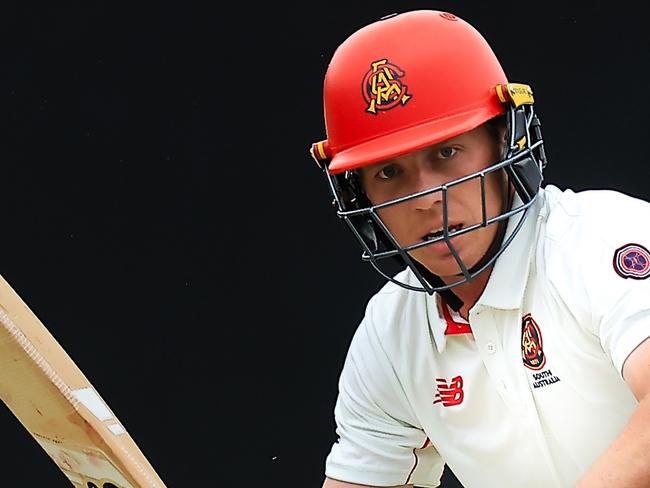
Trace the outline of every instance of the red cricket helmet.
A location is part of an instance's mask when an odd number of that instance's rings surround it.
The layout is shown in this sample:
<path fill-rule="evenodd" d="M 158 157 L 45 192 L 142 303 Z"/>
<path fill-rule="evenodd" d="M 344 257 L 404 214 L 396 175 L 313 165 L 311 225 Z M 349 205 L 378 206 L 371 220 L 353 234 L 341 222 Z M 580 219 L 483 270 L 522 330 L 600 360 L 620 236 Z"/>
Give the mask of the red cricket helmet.
<path fill-rule="evenodd" d="M 500 63 L 485 39 L 473 26 L 453 14 L 431 10 L 418 10 L 387 17 L 361 28 L 345 40 L 336 50 L 330 62 L 325 76 L 323 95 L 327 140 L 314 145 L 317 159 L 330 159 L 329 170 L 332 174 L 360 167 L 422 148 L 471 130 L 491 118 L 504 112 L 506 107 L 499 99 L 495 87 L 509 83 Z"/>
<path fill-rule="evenodd" d="M 363 249 L 362 259 L 369 262 L 385 278 L 411 290 L 443 293 L 449 305 L 457 309 L 463 304 L 451 289 L 469 281 L 489 267 L 503 252 L 516 236 L 539 193 L 546 161 L 540 121 L 535 112 L 532 89 L 526 84 L 508 82 L 500 63 L 485 39 L 473 26 L 450 13 L 431 10 L 416 10 L 384 18 L 359 29 L 339 45 L 330 62 L 325 76 L 323 96 L 327 139 L 312 144 L 310 152 L 326 176 L 338 215 L 348 226 Z M 503 113 L 506 129 L 502 159 L 481 170 L 434 187 L 379 204 L 372 204 L 365 194 L 355 169 L 433 145 L 471 130 Z M 441 235 L 408 245 L 401 245 L 381 218 L 380 209 L 401 204 L 424 195 L 439 192 L 443 195 L 443 226 L 449 221 L 445 201 L 447 190 L 473 179 L 480 180 L 497 171 L 504 171 L 517 196 L 499 215 L 489 216 L 484 212 L 481 221 L 458 229 L 443 228 Z M 471 267 L 460 257 L 451 240 L 456 236 L 497 223 L 503 231 L 509 219 L 515 215 L 519 217 L 510 234 L 499 233 L 482 259 Z M 459 279 L 452 283 L 445 283 L 409 255 L 414 249 L 445 241 L 460 269 Z M 392 261 L 409 268 L 421 286 L 401 281 L 385 266 Z M 485 188 L 481 183 L 481 200 L 486 200 Z"/>

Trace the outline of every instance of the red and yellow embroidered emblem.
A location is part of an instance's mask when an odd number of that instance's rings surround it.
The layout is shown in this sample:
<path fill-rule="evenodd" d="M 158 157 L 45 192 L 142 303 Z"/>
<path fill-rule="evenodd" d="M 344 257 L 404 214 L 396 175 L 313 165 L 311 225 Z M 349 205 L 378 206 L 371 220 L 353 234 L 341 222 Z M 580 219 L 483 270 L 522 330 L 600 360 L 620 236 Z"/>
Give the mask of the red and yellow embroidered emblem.
<path fill-rule="evenodd" d="M 530 369 L 535 370 L 539 370 L 543 368 L 546 363 L 546 358 L 543 351 L 543 344 L 541 331 L 538 325 L 529 313 L 522 318 L 522 333 L 521 335 L 522 357 L 524 365 Z"/>
<path fill-rule="evenodd" d="M 362 85 L 362 89 L 365 101 L 368 105 L 366 111 L 375 115 L 379 111 L 383 111 L 391 109 L 398 105 L 404 105 L 413 96 L 407 92 L 407 86 L 400 81 L 405 75 L 404 71 L 394 64 L 390 63 L 387 59 L 382 59 L 371 63 L 371 67 L 364 77 Z"/>

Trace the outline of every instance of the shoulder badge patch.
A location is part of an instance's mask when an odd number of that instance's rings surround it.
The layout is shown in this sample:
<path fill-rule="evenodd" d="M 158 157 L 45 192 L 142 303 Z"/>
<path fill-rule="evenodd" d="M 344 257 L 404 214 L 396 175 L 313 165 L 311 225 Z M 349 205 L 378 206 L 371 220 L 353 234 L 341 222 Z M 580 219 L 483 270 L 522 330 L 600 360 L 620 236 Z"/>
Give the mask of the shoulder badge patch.
<path fill-rule="evenodd" d="M 633 243 L 629 243 L 617 249 L 614 254 L 613 261 L 614 270 L 620 276 L 626 279 L 629 278 L 641 280 L 650 276 L 650 252 L 642 245 Z"/>

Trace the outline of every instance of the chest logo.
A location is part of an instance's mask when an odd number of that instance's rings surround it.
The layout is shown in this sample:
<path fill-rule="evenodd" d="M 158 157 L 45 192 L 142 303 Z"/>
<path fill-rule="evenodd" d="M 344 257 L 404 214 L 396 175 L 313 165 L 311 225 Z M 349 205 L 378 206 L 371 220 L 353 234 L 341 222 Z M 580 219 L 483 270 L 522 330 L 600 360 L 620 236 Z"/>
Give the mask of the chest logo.
<path fill-rule="evenodd" d="M 644 279 L 650 276 L 650 252 L 643 246 L 639 244 L 629 243 L 619 248 L 615 251 L 613 261 L 614 269 L 618 275 L 624 278 L 640 279 Z"/>
<path fill-rule="evenodd" d="M 436 378 L 437 390 L 433 403 L 434 404 L 442 403 L 444 407 L 449 407 L 458 405 L 462 403 L 464 398 L 463 384 L 463 380 L 462 376 L 456 376 L 448 382 L 445 378 Z"/>
<path fill-rule="evenodd" d="M 368 105 L 366 111 L 376 115 L 378 111 L 385 111 L 399 105 L 403 105 L 413 96 L 407 93 L 407 86 L 402 83 L 401 79 L 406 73 L 398 67 L 391 63 L 386 59 L 382 59 L 371 63 L 371 67 L 364 77 L 362 84 L 363 95 L 365 100 Z"/>
<path fill-rule="evenodd" d="M 521 336 L 522 356 L 523 362 L 525 366 L 532 370 L 539 370 L 543 368 L 546 362 L 546 358 L 543 351 L 543 346 L 542 335 L 539 327 L 530 314 L 526 314 L 522 320 L 522 332 Z"/>

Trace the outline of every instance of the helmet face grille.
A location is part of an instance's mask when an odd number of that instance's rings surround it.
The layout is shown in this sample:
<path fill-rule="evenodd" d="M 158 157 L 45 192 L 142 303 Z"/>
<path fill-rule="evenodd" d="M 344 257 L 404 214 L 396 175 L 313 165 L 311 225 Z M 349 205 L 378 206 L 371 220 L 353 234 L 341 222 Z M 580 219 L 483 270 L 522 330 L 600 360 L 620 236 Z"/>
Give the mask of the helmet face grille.
<path fill-rule="evenodd" d="M 328 169 L 327 163 L 323 166 L 337 210 L 337 215 L 346 223 L 362 249 L 362 259 L 368 262 L 385 278 L 411 290 L 433 293 L 451 289 L 469 281 L 489 267 L 503 252 L 512 241 L 520 229 L 530 207 L 536 199 L 543 179 L 543 169 L 546 164 L 540 125 L 532 104 L 510 108 L 506 115 L 506 145 L 503 159 L 484 169 L 434 187 L 376 205 L 372 204 L 364 194 L 358 177 L 354 171 L 333 174 Z M 379 213 L 382 209 L 398 205 L 434 193 L 441 193 L 443 226 L 442 234 L 414 244 L 402 246 L 382 220 Z M 470 269 L 460 256 L 452 242 L 452 238 L 481 229 L 489 225 L 503 224 L 514 215 L 521 216 L 515 228 L 499 245 L 492 247 L 490 253 L 479 264 Z M 473 180 L 480 181 L 482 209 L 482 218 L 480 222 L 458 229 L 448 228 L 448 192 L 455 187 Z M 442 241 L 446 243 L 460 270 L 458 280 L 447 284 L 426 277 L 418 263 L 412 257 L 413 251 Z M 521 203 L 491 217 L 487 215 L 486 204 L 487 199 L 485 180 L 491 173 L 505 172 Z M 408 266 L 419 281 L 420 287 L 394 280 L 396 262 L 400 267 Z"/>

